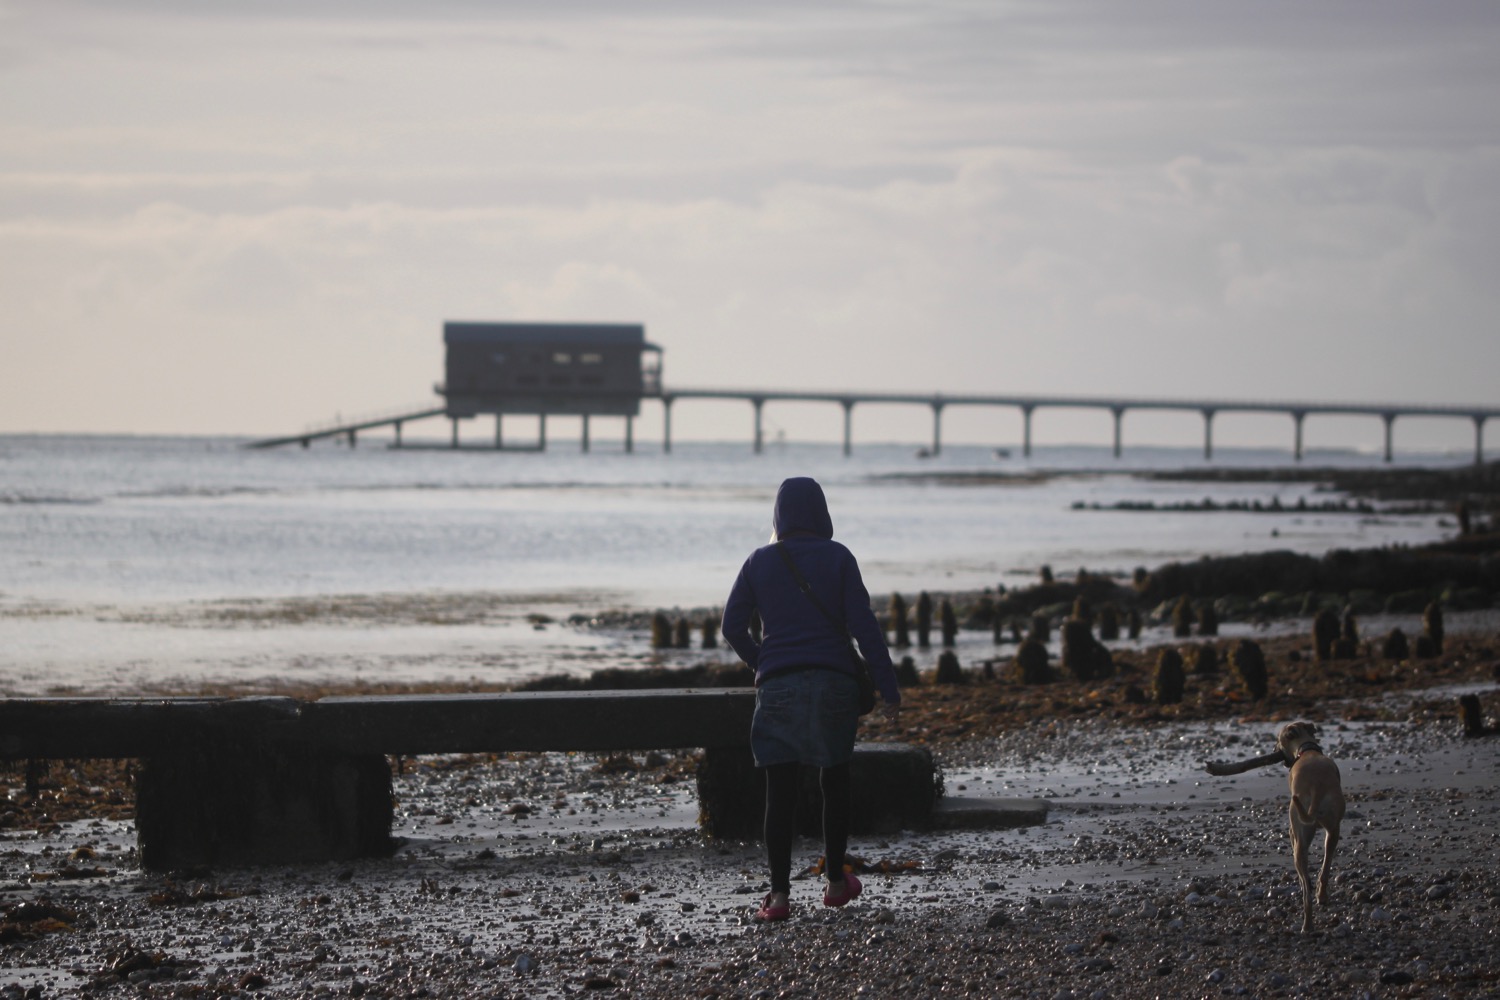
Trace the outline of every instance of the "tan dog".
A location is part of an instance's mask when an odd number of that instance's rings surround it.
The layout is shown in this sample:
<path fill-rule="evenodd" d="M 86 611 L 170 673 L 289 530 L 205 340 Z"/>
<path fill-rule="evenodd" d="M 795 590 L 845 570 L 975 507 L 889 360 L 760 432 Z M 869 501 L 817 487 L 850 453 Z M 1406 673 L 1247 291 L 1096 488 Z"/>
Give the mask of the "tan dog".
<path fill-rule="evenodd" d="M 1303 892 L 1304 912 L 1301 930 L 1305 933 L 1311 931 L 1313 896 L 1308 864 L 1308 850 L 1317 827 L 1325 830 L 1324 849 L 1317 887 L 1317 903 L 1322 906 L 1327 900 L 1330 867 L 1340 836 L 1340 825 L 1346 810 L 1339 769 L 1333 760 L 1326 756 L 1316 742 L 1316 726 L 1304 721 L 1285 725 L 1278 735 L 1277 746 L 1291 768 L 1288 777 L 1291 795 L 1289 810 L 1290 827 L 1294 864 Z"/>

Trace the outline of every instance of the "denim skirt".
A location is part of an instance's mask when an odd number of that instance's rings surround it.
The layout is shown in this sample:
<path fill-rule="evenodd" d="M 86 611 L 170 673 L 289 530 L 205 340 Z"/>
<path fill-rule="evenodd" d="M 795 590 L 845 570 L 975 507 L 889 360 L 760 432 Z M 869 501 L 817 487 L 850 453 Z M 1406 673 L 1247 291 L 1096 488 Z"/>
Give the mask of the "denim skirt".
<path fill-rule="evenodd" d="M 829 767 L 849 761 L 852 756 L 859 717 L 857 684 L 853 676 L 828 669 L 806 669 L 770 676 L 757 686 L 750 746 L 756 763 L 760 767 L 794 762 L 817 767 Z"/>

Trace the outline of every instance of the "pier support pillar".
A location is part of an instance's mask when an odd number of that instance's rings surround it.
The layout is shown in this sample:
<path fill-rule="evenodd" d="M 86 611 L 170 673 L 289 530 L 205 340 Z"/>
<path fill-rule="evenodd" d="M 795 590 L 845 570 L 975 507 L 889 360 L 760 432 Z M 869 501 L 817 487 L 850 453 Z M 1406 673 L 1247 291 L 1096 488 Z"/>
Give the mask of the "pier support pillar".
<path fill-rule="evenodd" d="M 624 447 L 627 454 L 633 453 L 633 417 L 627 415 L 625 418 L 625 438 Z"/>
<path fill-rule="evenodd" d="M 351 428 L 347 433 L 347 438 L 348 444 L 351 449 L 355 448 L 357 444 L 357 431 Z"/>
<path fill-rule="evenodd" d="M 1215 415 L 1215 411 L 1210 409 L 1204 409 L 1202 413 L 1205 425 L 1204 452 L 1204 457 L 1207 462 L 1212 459 L 1212 423 Z"/>
<path fill-rule="evenodd" d="M 393 425 L 394 429 L 394 447 L 398 449 L 402 447 L 402 421 L 395 421 Z"/>
<path fill-rule="evenodd" d="M 1302 411 L 1291 411 L 1294 422 L 1294 460 L 1300 462 L 1303 458 L 1303 424 L 1306 413 Z"/>
<path fill-rule="evenodd" d="M 1483 466 L 1483 429 L 1486 418 L 1481 415 L 1477 415 L 1473 418 L 1475 427 L 1475 466 Z"/>
<path fill-rule="evenodd" d="M 843 454 L 846 458 L 852 456 L 852 412 L 855 401 L 846 399 L 842 401 L 843 411 Z"/>
<path fill-rule="evenodd" d="M 1393 428 L 1396 417 L 1395 413 L 1384 413 L 1382 417 L 1384 424 L 1384 462 L 1390 464 L 1393 460 Z"/>
<path fill-rule="evenodd" d="M 450 417 L 451 427 L 451 448 L 458 449 L 459 445 L 459 419 L 456 417 Z"/>
<path fill-rule="evenodd" d="M 503 449 L 503 419 L 501 414 L 497 412 L 495 415 L 495 423 L 494 446 L 497 451 Z"/>
<path fill-rule="evenodd" d="M 764 400 L 759 398 L 751 399 L 754 411 L 754 440 L 753 449 L 755 454 L 761 454 L 763 450 L 763 438 L 762 415 Z"/>
<path fill-rule="evenodd" d="M 581 453 L 588 453 L 590 449 L 590 418 L 588 414 L 583 414 L 581 418 Z"/>
<path fill-rule="evenodd" d="M 538 415 L 539 424 L 538 427 L 538 450 L 544 452 L 546 449 L 547 436 L 546 419 L 546 414 L 542 413 Z"/>
<path fill-rule="evenodd" d="M 672 398 L 663 396 L 662 400 L 663 410 L 663 454 L 671 454 L 671 432 Z"/>
<path fill-rule="evenodd" d="M 933 437 L 931 455 L 935 457 L 941 454 L 941 417 L 944 404 L 935 401 L 932 405 L 933 415 Z"/>
<path fill-rule="evenodd" d="M 1113 416 L 1113 456 L 1117 459 L 1121 458 L 1122 452 L 1122 422 L 1125 411 L 1124 407 L 1112 407 L 1111 411 Z"/>
<path fill-rule="evenodd" d="M 1023 422 L 1023 456 L 1029 458 L 1032 453 L 1032 418 L 1034 407 L 1030 406 L 1022 406 Z"/>

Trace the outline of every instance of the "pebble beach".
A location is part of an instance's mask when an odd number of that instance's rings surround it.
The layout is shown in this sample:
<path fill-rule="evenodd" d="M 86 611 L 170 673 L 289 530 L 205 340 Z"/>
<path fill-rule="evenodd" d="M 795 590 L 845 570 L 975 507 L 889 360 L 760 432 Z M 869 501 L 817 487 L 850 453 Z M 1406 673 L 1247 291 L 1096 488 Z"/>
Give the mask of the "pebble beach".
<path fill-rule="evenodd" d="M 757 843 L 708 841 L 698 831 L 692 753 L 619 756 L 552 754 L 408 759 L 396 779 L 398 852 L 391 858 L 285 868 L 149 873 L 136 867 L 127 796 L 110 793 L 107 776 L 78 774 L 66 820 L 13 808 L 0 831 L 0 997 L 557 997 L 590 994 L 649 997 L 992 996 L 1067 998 L 1219 996 L 1476 997 L 1499 995 L 1500 738 L 1464 739 L 1454 713 L 1455 695 L 1472 691 L 1495 710 L 1494 635 L 1483 616 L 1464 624 L 1445 663 L 1355 700 L 1289 693 L 1238 711 L 1217 711 L 1206 681 L 1195 711 L 1079 714 L 1055 684 L 1056 713 L 951 735 L 953 704 L 972 704 L 978 693 L 915 691 L 901 733 L 868 733 L 928 743 L 951 797 L 1039 797 L 1049 805 L 1045 824 L 1010 830 L 931 830 L 855 838 L 850 850 L 869 868 L 862 897 L 842 910 L 822 907 L 820 878 L 806 872 L 794 882 L 792 919 L 762 926 L 750 916 L 768 886 Z M 1270 748 L 1281 721 L 1315 715 L 1327 750 L 1340 764 L 1349 805 L 1329 905 L 1317 909 L 1314 934 L 1299 934 L 1300 900 L 1287 839 L 1285 770 L 1276 767 L 1211 779 L 1202 763 L 1251 757 Z M 793 869 L 815 867 L 820 845 L 800 840 Z M 11 803 L 24 799 L 21 768 L 4 772 Z M 53 773 L 43 785 L 69 787 L 70 775 Z"/>

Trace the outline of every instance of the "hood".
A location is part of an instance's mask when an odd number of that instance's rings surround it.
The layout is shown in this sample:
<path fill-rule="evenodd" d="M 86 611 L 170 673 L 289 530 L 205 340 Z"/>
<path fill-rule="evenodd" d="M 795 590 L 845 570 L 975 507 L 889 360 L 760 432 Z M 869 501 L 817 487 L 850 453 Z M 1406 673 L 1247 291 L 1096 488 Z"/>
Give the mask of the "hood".
<path fill-rule="evenodd" d="M 773 528 L 777 536 L 783 538 L 794 532 L 805 532 L 824 539 L 831 539 L 833 534 L 832 524 L 825 496 L 821 487 L 814 479 L 806 477 L 795 477 L 784 480 L 778 490 L 773 513 Z"/>

